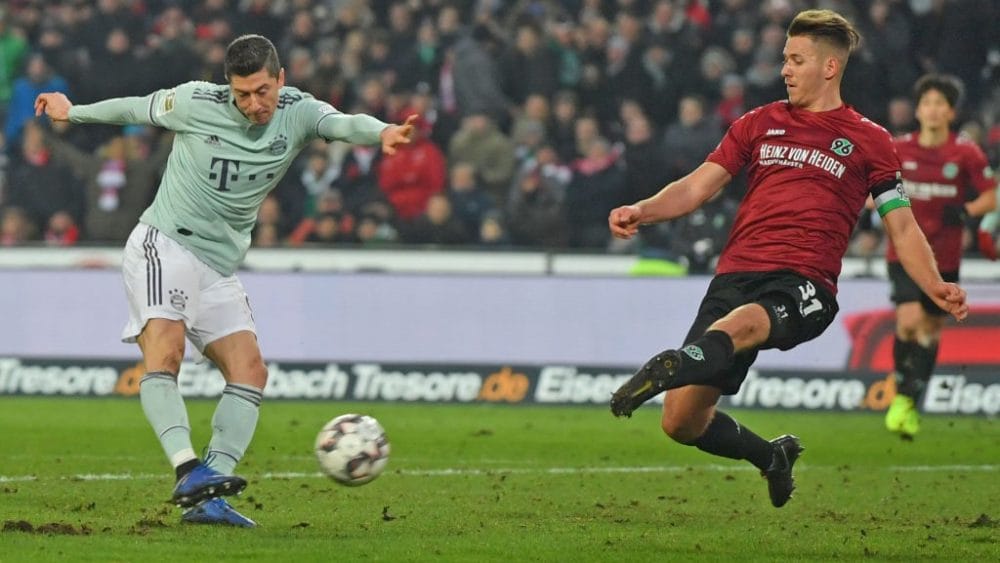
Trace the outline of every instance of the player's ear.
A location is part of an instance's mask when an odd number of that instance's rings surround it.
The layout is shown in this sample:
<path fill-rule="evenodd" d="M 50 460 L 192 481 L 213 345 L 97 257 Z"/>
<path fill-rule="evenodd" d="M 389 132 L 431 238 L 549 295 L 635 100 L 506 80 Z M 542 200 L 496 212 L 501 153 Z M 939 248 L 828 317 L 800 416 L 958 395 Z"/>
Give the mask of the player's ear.
<path fill-rule="evenodd" d="M 824 66 L 824 77 L 828 80 L 834 79 L 841 71 L 843 65 L 840 59 L 835 55 L 831 54 L 826 59 Z"/>

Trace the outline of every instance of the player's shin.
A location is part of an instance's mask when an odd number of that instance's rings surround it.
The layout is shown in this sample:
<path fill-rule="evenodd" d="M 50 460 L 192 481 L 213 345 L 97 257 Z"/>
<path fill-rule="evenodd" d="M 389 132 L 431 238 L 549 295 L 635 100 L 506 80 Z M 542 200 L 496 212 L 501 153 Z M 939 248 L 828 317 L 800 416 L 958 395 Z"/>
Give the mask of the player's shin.
<path fill-rule="evenodd" d="M 916 343 L 911 350 L 913 371 L 912 373 L 914 382 L 913 389 L 906 389 L 904 393 L 917 400 L 925 389 L 936 364 L 938 349 L 938 342 L 931 342 L 927 347 Z"/>
<path fill-rule="evenodd" d="M 936 363 L 938 345 L 935 341 L 929 346 L 922 346 L 914 341 L 902 341 L 898 336 L 895 338 L 893 351 L 895 367 L 895 374 L 897 393 L 918 400 L 930 377 Z"/>
<path fill-rule="evenodd" d="M 713 418 L 706 430 L 692 445 L 707 453 L 732 459 L 747 460 L 759 469 L 764 470 L 772 463 L 774 448 L 773 444 L 744 427 L 723 411 L 716 410 Z"/>
<path fill-rule="evenodd" d="M 140 381 L 140 401 L 147 420 L 149 421 L 173 467 L 177 468 L 197 459 L 190 439 L 190 426 L 184 402 L 178 388 L 175 374 L 163 371 L 146 373 Z"/>
<path fill-rule="evenodd" d="M 213 434 L 209 444 L 205 463 L 212 469 L 226 475 L 231 475 L 248 448 L 253 436 L 259 416 L 259 409 L 262 399 L 262 389 L 251 385 L 230 383 L 226 386 L 212 419 Z"/>

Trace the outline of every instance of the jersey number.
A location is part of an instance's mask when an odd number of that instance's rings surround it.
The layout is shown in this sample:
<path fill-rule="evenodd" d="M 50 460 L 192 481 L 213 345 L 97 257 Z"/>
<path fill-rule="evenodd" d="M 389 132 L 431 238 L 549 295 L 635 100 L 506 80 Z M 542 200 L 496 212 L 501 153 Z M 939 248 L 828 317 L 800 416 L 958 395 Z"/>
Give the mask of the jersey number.
<path fill-rule="evenodd" d="M 798 288 L 802 297 L 802 303 L 800 303 L 800 314 L 804 317 L 823 309 L 823 305 L 819 299 L 815 297 L 817 293 L 815 286 L 811 282 L 807 282 L 803 285 L 798 286 Z"/>

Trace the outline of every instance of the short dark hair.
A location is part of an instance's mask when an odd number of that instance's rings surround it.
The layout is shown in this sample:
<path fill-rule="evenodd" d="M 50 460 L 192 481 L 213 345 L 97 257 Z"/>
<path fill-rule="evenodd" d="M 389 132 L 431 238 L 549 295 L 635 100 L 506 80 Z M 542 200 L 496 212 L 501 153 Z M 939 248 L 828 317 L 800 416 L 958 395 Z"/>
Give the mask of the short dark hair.
<path fill-rule="evenodd" d="M 848 55 L 856 48 L 861 39 L 860 34 L 848 20 L 841 15 L 831 10 L 806 10 L 798 14 L 789 25 L 787 32 L 787 37 L 807 36 L 816 41 L 823 41 L 828 43 Z"/>
<path fill-rule="evenodd" d="M 261 35 L 249 34 L 236 38 L 228 45 L 224 65 L 224 75 L 228 81 L 234 75 L 244 77 L 255 73 L 261 70 L 266 70 L 271 77 L 278 77 L 280 70 L 280 64 L 277 52 L 271 41 Z"/>
<path fill-rule="evenodd" d="M 940 92 L 945 98 L 952 109 L 956 109 L 959 105 L 962 99 L 964 89 L 961 81 L 956 77 L 949 75 L 932 73 L 922 76 L 916 83 L 914 87 L 914 99 L 918 103 L 924 94 L 932 90 Z"/>

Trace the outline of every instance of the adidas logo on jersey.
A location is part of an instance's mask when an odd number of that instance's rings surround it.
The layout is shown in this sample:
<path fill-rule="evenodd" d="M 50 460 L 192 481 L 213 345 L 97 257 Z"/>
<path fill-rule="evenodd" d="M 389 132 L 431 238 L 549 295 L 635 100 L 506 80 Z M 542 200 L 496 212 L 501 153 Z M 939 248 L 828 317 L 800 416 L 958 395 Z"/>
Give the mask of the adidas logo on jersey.
<path fill-rule="evenodd" d="M 785 129 L 778 129 L 772 128 L 767 130 L 766 135 L 767 136 L 778 136 L 785 135 L 786 132 Z"/>
<path fill-rule="evenodd" d="M 218 136 L 216 135 L 210 135 L 209 137 L 205 139 L 205 143 L 212 146 L 221 146 L 221 142 Z"/>

